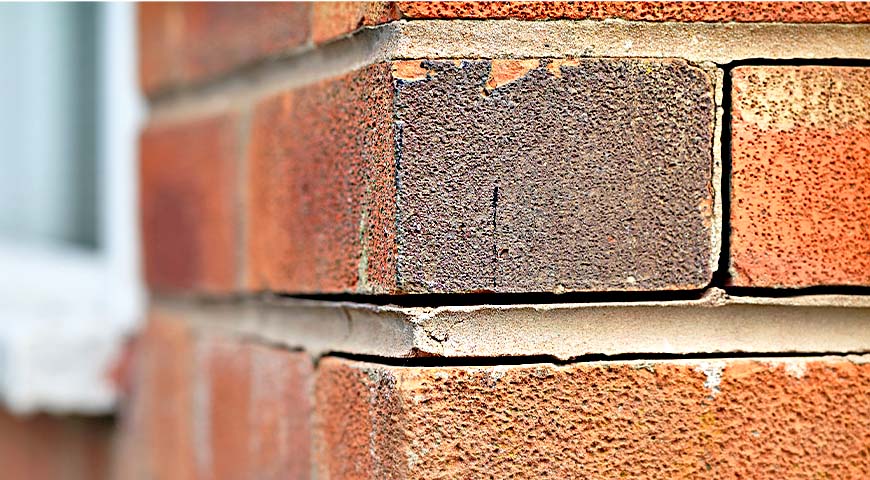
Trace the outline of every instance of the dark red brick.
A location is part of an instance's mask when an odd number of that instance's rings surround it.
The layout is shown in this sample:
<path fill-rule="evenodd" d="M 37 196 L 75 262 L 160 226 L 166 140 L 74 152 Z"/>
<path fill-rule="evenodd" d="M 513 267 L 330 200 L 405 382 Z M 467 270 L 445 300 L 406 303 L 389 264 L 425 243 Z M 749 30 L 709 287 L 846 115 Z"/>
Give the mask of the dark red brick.
<path fill-rule="evenodd" d="M 139 6 L 140 72 L 143 89 L 150 94 L 180 85 L 201 82 L 227 73 L 235 68 L 298 49 L 306 44 L 309 39 L 311 4 L 303 2 L 248 3 L 236 2 L 146 3 Z"/>
<path fill-rule="evenodd" d="M 248 219 L 249 283 L 253 288 L 316 292 L 361 291 L 395 291 L 395 174 L 390 66 L 381 64 L 373 66 L 339 80 L 299 89 L 264 101 L 257 107 L 252 128 Z"/>
<path fill-rule="evenodd" d="M 224 114 L 206 118 L 152 125 L 141 136 L 140 190 L 145 274 L 148 285 L 153 291 L 193 291 L 219 293 L 234 290 L 236 282 L 236 204 L 238 148 L 238 129 L 234 115 Z"/>

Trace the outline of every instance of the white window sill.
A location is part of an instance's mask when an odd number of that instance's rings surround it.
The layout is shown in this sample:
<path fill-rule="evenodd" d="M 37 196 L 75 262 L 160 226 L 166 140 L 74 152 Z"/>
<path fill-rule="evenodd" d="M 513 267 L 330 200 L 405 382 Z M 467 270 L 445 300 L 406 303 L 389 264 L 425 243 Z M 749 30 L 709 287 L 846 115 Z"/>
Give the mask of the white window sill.
<path fill-rule="evenodd" d="M 138 324 L 142 294 L 131 284 L 117 283 L 107 259 L 93 252 L 69 248 L 25 247 L 20 245 L 0 243 L 0 264 L 4 273 L 0 278 L 0 394 L 7 408 L 18 413 L 45 411 L 57 413 L 104 414 L 114 410 L 117 393 L 109 375 L 123 348 L 124 340 Z"/>

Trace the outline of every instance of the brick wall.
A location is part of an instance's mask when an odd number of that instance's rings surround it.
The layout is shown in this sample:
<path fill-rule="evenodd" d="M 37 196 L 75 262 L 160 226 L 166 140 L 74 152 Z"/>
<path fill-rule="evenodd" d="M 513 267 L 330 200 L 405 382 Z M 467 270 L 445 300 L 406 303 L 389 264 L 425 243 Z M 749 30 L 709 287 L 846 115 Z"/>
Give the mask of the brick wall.
<path fill-rule="evenodd" d="M 446 2 L 448 3 L 152 4 L 140 6 L 141 81 L 152 111 L 141 138 L 141 221 L 152 312 L 125 378 L 131 391 L 123 406 L 115 470 L 122 478 L 734 478 L 865 478 L 870 472 L 870 96 L 870 6 L 864 3 L 732 2 Z"/>

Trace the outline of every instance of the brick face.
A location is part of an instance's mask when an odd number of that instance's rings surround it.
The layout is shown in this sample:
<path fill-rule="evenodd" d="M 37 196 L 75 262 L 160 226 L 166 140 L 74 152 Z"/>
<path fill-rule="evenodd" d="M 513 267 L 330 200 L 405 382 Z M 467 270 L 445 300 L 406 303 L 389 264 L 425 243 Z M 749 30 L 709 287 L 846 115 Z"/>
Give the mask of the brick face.
<path fill-rule="evenodd" d="M 295 2 L 147 3 L 139 6 L 140 78 L 143 89 L 150 95 L 223 76 L 239 68 L 307 47 L 326 43 L 366 26 L 374 26 L 400 19 L 490 19 L 543 20 L 549 19 L 602 20 L 617 18 L 630 21 L 675 22 L 783 22 L 806 23 L 870 23 L 870 7 L 863 2 L 527 2 Z"/>
<path fill-rule="evenodd" d="M 759 67 L 739 67 L 733 72 L 731 215 L 731 266 L 734 284 L 744 286 L 777 287 L 804 287 L 816 285 L 870 285 L 870 112 L 870 99 L 866 87 L 870 81 L 870 69 L 820 66 L 786 67 Z"/>
<path fill-rule="evenodd" d="M 388 65 L 376 65 L 334 81 L 320 83 L 265 100 L 258 105 L 253 122 L 250 153 L 248 230 L 249 246 L 249 285 L 256 289 L 263 288 L 297 292 L 390 291 L 395 290 L 395 166 L 393 154 L 392 95 Z"/>
<path fill-rule="evenodd" d="M 152 314 L 137 346 L 133 366 L 133 388 L 131 402 L 125 406 L 120 467 L 123 478 L 138 479 L 155 478 L 178 479 L 197 479 L 197 468 L 193 428 L 191 422 L 194 410 L 193 364 L 191 360 L 195 352 L 195 345 L 192 336 L 178 319 L 158 314 Z"/>
<path fill-rule="evenodd" d="M 135 363 L 135 387 L 126 412 L 121 457 L 121 474 L 122 478 L 213 479 L 256 478 L 260 479 L 308 478 L 310 471 L 311 410 L 310 389 L 313 366 L 307 353 L 292 352 L 239 340 L 197 334 L 186 326 L 183 319 L 154 312 L 137 351 Z"/>
<path fill-rule="evenodd" d="M 236 194 L 238 151 L 238 129 L 234 115 L 222 114 L 211 117 L 150 126 L 142 133 L 140 156 L 140 203 L 146 280 L 152 290 L 161 292 L 196 291 L 212 293 L 228 292 L 235 288 L 237 267 L 236 262 Z"/>
<path fill-rule="evenodd" d="M 303 2 L 247 3 L 232 2 L 204 3 L 163 3 L 143 4 L 139 6 L 140 78 L 144 90 L 150 94 L 175 86 L 204 81 L 246 64 L 303 47 L 309 38 L 311 4 Z"/>
<path fill-rule="evenodd" d="M 209 450 L 207 470 L 214 479 L 236 479 L 251 475 L 253 471 L 249 462 L 251 455 L 248 444 L 249 438 L 258 430 L 250 428 L 251 400 L 252 383 L 250 350 L 246 346 L 230 341 L 206 341 L 201 341 L 200 352 L 205 358 L 198 364 L 206 371 L 198 370 L 197 375 L 206 376 L 208 411 L 207 426 Z M 202 404 L 198 408 L 205 408 Z"/>
<path fill-rule="evenodd" d="M 394 367 L 330 358 L 321 359 L 316 390 L 320 427 L 324 430 L 317 450 L 320 478 L 620 478 L 737 478 L 791 478 L 827 475 L 836 478 L 861 478 L 869 468 L 870 418 L 865 414 L 870 405 L 870 365 L 836 358 L 778 362 L 748 360 L 627 363 L 585 363 L 565 366 L 539 365 L 479 367 Z"/>
<path fill-rule="evenodd" d="M 323 43 L 354 31 L 361 27 L 379 25 L 399 18 L 398 4 L 389 2 L 350 2 L 316 2 L 312 4 L 312 39 L 315 44 Z"/>
<path fill-rule="evenodd" d="M 313 365 L 305 352 L 288 352 L 267 346 L 250 345 L 251 383 L 250 405 L 248 425 L 249 433 L 248 448 L 251 460 L 250 472 L 256 473 L 256 478 L 265 479 L 309 478 L 310 470 L 312 400 L 310 396 L 313 380 Z"/>
<path fill-rule="evenodd" d="M 842 340 L 867 317 L 861 297 L 731 298 L 715 275 L 722 235 L 729 235 L 730 282 L 743 287 L 870 286 L 870 68 L 823 66 L 760 66 L 758 58 L 857 58 L 870 24 L 870 2 L 521 2 L 168 3 L 139 5 L 140 83 L 155 112 L 140 138 L 140 201 L 145 280 L 154 296 L 144 330 L 119 362 L 121 432 L 115 460 L 109 424 L 65 418 L 17 419 L 0 412 L 0 464 L 16 478 L 72 478 L 176 479 L 731 478 L 864 478 L 870 470 L 870 359 L 858 339 Z M 661 360 L 663 351 L 715 355 L 720 344 L 743 351 L 802 352 L 836 343 L 843 356 Z M 536 293 L 590 292 L 567 300 L 628 304 L 474 305 L 511 296 L 474 296 L 486 292 L 527 294 L 513 300 L 537 299 Z M 637 344 L 657 360 L 584 361 Z M 799 333 L 761 342 L 758 333 L 780 330 L 791 320 L 812 327 L 818 343 Z M 594 35 L 594 47 L 566 58 L 576 35 Z M 400 301 L 432 307 L 383 307 L 393 294 L 435 294 Z M 595 57 L 640 50 L 687 58 Z M 461 55 L 438 47 L 454 34 L 469 43 Z M 712 328 L 680 330 L 704 309 L 722 309 L 701 319 Z M 543 351 L 572 361 L 520 364 Z M 718 199 L 721 170 L 730 171 L 730 199 Z M 722 71 L 711 60 L 733 72 L 730 91 L 722 91 Z M 669 54 L 648 44 L 684 46 Z M 730 101 L 730 125 L 717 124 Z M 754 65 L 732 68 L 732 60 L 749 58 Z M 660 325 L 660 334 L 628 338 Z M 374 33 L 358 30 L 400 20 Z M 311 348 L 295 352 L 268 342 Z M 379 363 L 354 360 L 364 353 Z"/>
<path fill-rule="evenodd" d="M 531 60 L 517 61 L 417 61 L 375 65 L 340 78 L 264 100 L 255 113 L 250 161 L 250 281 L 254 287 L 293 292 L 458 292 L 481 291 L 641 290 L 699 288 L 711 278 L 713 87 L 709 73 L 677 60 Z"/>
<path fill-rule="evenodd" d="M 404 18 L 435 18 L 500 19 L 541 20 L 548 19 L 603 20 L 613 18 L 636 21 L 719 22 L 785 22 L 808 23 L 858 23 L 870 21 L 870 7 L 863 2 L 749 2 L 745 1 L 725 2 L 720 1 L 658 2 L 631 1 L 625 2 L 521 2 L 517 1 L 499 2 L 484 1 L 480 2 L 399 2 L 398 7 Z"/>

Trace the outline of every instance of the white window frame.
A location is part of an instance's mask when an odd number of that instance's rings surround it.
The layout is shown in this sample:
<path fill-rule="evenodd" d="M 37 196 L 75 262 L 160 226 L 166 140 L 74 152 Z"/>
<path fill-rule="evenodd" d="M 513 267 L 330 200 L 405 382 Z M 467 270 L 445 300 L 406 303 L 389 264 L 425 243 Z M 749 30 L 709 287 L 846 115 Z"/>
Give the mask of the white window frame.
<path fill-rule="evenodd" d="M 98 178 L 100 226 L 97 251 L 63 245 L 23 245 L 6 242 L 0 243 L 0 397 L 8 409 L 17 413 L 43 412 L 85 414 L 106 414 L 115 410 L 117 393 L 109 373 L 123 351 L 126 339 L 141 322 L 145 294 L 141 284 L 138 227 L 137 163 L 138 133 L 145 109 L 137 78 L 136 7 L 135 3 L 103 3 L 98 12 L 100 100 L 98 135 Z"/>

